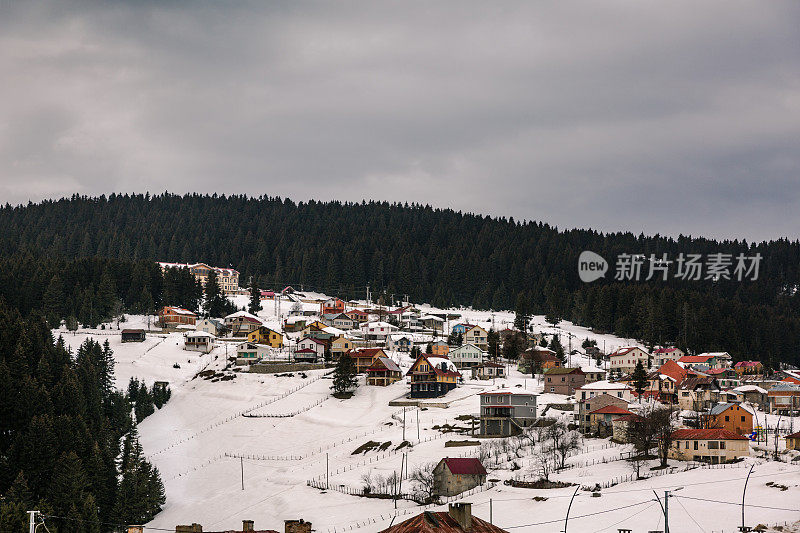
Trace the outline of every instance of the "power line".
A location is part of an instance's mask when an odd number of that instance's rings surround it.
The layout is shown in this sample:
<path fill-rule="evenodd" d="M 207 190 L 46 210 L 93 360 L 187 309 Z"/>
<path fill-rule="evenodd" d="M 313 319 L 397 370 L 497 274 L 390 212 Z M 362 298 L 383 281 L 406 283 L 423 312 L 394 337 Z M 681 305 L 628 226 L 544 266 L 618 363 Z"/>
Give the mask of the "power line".
<path fill-rule="evenodd" d="M 673 497 L 679 498 L 702 501 L 714 503 L 733 505 L 741 507 L 743 503 L 739 502 L 732 502 L 702 498 L 685 496 L 681 495 L 681 496 L 676 495 Z M 762 509 L 773 510 L 787 511 L 796 512 L 800 512 L 800 509 L 782 508 L 778 507 L 755 505 L 757 504 L 745 504 L 745 507 L 749 507 Z"/>
<path fill-rule="evenodd" d="M 76 518 L 66 517 L 51 515 L 41 515 L 41 516 L 55 519 L 73 521 L 73 522 L 90 523 L 114 526 L 121 528 L 127 528 L 128 524 L 115 523 L 96 520 L 88 520 Z M 159 528 L 147 526 L 143 526 L 146 530 L 163 531 L 174 532 L 174 528 L 170 529 Z"/>
<path fill-rule="evenodd" d="M 697 526 L 701 531 L 705 532 L 704 528 L 700 525 L 688 511 L 679 499 L 677 501 L 687 515 Z"/>
<path fill-rule="evenodd" d="M 598 515 L 638 506 L 653 501 L 652 498 L 644 501 L 637 503 L 619 507 L 601 511 L 571 517 L 572 520 Z M 554 523 L 560 523 L 564 521 L 563 519 L 556 519 L 542 522 L 510 526 L 505 526 L 504 529 L 510 529 L 524 527 L 528 527 L 551 524 Z"/>
<path fill-rule="evenodd" d="M 656 503 L 652 503 L 650 506 L 646 507 L 635 512 L 631 515 L 615 523 L 595 531 L 594 533 L 599 533 L 606 530 L 614 527 L 629 520 L 638 515 L 652 508 Z"/>

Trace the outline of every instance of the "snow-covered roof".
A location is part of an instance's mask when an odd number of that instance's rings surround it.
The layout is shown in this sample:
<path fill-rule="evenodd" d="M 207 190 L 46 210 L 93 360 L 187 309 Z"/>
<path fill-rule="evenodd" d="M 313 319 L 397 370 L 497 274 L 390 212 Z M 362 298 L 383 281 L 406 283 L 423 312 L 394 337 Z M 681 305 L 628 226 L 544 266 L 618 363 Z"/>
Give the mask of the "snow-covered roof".
<path fill-rule="evenodd" d="M 592 365 L 588 365 L 586 366 L 581 366 L 581 370 L 585 373 L 591 373 L 606 372 L 606 370 L 597 367 Z"/>
<path fill-rule="evenodd" d="M 345 334 L 345 331 L 334 327 L 325 327 L 324 329 L 323 327 L 323 332 L 332 334 L 333 335 L 337 336 L 341 336 Z"/>
<path fill-rule="evenodd" d="M 207 332 L 199 331 L 193 331 L 195 332 L 187 333 L 184 335 L 187 337 L 194 337 L 192 338 L 200 337 L 217 338 L 212 334 Z"/>
<path fill-rule="evenodd" d="M 599 381 L 587 384 L 580 387 L 580 390 L 632 390 L 629 386 L 623 383 L 617 383 L 604 380 Z"/>
<path fill-rule="evenodd" d="M 447 365 L 446 367 L 448 371 L 458 372 L 458 370 L 454 363 L 448 358 L 439 356 L 431 355 L 427 355 L 426 357 L 428 361 L 431 365 L 441 369 L 443 363 Z"/>
<path fill-rule="evenodd" d="M 743 385 L 733 389 L 734 392 L 739 392 L 743 393 L 750 392 L 755 392 L 763 394 L 767 394 L 767 390 L 764 389 L 756 385 Z"/>
<path fill-rule="evenodd" d="M 226 321 L 227 319 L 240 318 L 238 317 L 253 319 L 257 320 L 260 322 L 261 320 L 256 316 L 246 311 L 239 311 L 234 313 L 230 314 L 225 317 Z"/>
<path fill-rule="evenodd" d="M 444 319 L 441 318 L 437 316 L 431 315 L 424 315 L 420 317 L 420 320 L 432 320 L 440 322 L 444 322 Z"/>

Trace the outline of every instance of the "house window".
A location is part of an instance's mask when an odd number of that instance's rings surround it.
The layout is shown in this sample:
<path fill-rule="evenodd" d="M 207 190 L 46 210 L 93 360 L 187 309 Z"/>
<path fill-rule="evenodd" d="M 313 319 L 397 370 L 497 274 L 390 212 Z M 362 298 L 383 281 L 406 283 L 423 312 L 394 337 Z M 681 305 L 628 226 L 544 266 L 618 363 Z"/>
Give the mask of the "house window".
<path fill-rule="evenodd" d="M 693 444 L 693 446 L 694 450 L 698 450 L 698 441 L 694 441 Z"/>
<path fill-rule="evenodd" d="M 719 449 L 723 450 L 726 449 L 726 443 L 724 441 L 720 441 L 719 444 Z"/>

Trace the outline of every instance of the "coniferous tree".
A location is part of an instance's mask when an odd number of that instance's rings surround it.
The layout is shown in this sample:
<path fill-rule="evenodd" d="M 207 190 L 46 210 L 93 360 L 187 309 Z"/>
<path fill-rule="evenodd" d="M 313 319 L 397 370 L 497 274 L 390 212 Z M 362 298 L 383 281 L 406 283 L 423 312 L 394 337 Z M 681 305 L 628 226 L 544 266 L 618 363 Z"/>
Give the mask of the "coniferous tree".
<path fill-rule="evenodd" d="M 262 309 L 260 294 L 260 292 L 258 288 L 254 277 L 251 278 L 250 293 L 250 301 L 248 307 L 248 312 L 255 315 L 256 313 Z"/>
<path fill-rule="evenodd" d="M 638 395 L 640 395 L 647 389 L 649 384 L 647 377 L 647 373 L 641 361 L 638 361 L 632 374 L 633 384 L 634 388 Z"/>
<path fill-rule="evenodd" d="M 564 347 L 561 343 L 558 335 L 553 335 L 552 339 L 548 348 L 554 351 L 557 358 L 558 358 L 562 365 L 566 365 L 566 356 Z"/>
<path fill-rule="evenodd" d="M 339 356 L 336 366 L 334 370 L 333 381 L 331 388 L 335 394 L 343 394 L 358 386 L 356 366 L 352 359 L 348 353 L 344 353 Z"/>

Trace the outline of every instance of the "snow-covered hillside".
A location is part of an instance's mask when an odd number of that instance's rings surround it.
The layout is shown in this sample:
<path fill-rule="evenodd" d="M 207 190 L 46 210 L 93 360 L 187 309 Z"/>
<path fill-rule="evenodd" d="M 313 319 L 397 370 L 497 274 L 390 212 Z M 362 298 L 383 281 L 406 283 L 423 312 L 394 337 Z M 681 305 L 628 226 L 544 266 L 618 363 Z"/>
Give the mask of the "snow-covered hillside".
<path fill-rule="evenodd" d="M 437 430 L 445 424 L 465 426 L 462 416 L 478 414 L 478 393 L 496 388 L 542 392 L 541 383 L 512 369 L 509 379 L 482 382 L 470 380 L 446 396 L 448 408 L 389 407 L 389 402 L 406 394 L 407 385 L 402 381 L 387 387 L 368 387 L 362 382 L 351 399 L 341 400 L 330 397 L 330 380 L 323 371 L 277 375 L 238 373 L 229 381 L 192 378 L 202 369 L 223 370 L 226 348 L 219 346 L 206 356 L 182 350 L 181 334 L 149 335 L 145 343 L 121 343 L 118 330 L 82 330 L 75 334 L 59 332 L 73 348 L 89 337 L 102 342 L 107 338 L 115 352 L 117 383 L 122 388 L 133 375 L 150 383 L 156 380 L 169 381 L 173 394 L 168 404 L 140 423 L 139 432 L 146 455 L 160 469 L 167 493 L 167 505 L 149 526 L 172 530 L 176 524 L 200 523 L 207 532 L 239 527 L 243 519 L 255 520 L 256 529 L 282 529 L 283 519 L 304 518 L 319 532 L 351 530 L 378 531 L 424 510 L 413 502 L 366 498 L 346 493 L 363 485 L 362 476 L 386 476 L 399 472 L 406 453 L 409 470 L 448 456 L 470 456 L 475 447 L 445 447 L 445 442 L 469 437 Z M 586 439 L 580 452 L 566 461 L 573 467 L 552 477 L 586 486 L 618 484 L 602 490 L 599 498 L 580 490 L 570 510 L 569 532 L 615 531 L 618 526 L 641 532 L 663 528 L 663 516 L 653 492 L 683 487 L 670 502 L 671 531 L 734 531 L 741 520 L 741 492 L 750 464 L 756 464 L 747 491 L 747 522 L 772 524 L 800 520 L 800 466 L 752 459 L 736 465 L 685 471 L 679 462 L 670 463 L 676 472 L 631 483 L 631 467 L 620 457 L 627 447 L 610 445 L 606 440 Z M 473 503 L 473 514 L 488 520 L 491 499 L 493 523 L 513 531 L 554 531 L 563 529 L 563 520 L 574 489 L 531 490 L 503 485 L 502 480 L 534 476 L 536 456 L 524 452 L 515 471 L 508 470 L 509 462 L 491 463 L 489 478 L 501 481 L 492 487 L 461 498 Z M 588 336 L 609 351 L 635 341 L 597 334 L 565 322 L 553 329 L 540 317 L 534 317 L 534 327 L 547 333 L 572 334 L 574 349 Z M 513 322 L 513 313 L 459 310 L 464 320 L 502 330 Z M 258 314 L 273 328 L 280 324 L 271 302 Z M 539 413 L 550 403 L 564 403 L 568 398 L 544 393 L 539 398 Z M 384 450 L 352 454 L 368 441 L 387 444 Z M 404 370 L 412 363 L 407 353 L 390 353 Z M 144 325 L 144 317 L 130 317 L 124 328 Z M 309 487 L 308 482 L 326 483 L 327 466 L 329 490 Z M 765 484 L 770 481 L 786 486 L 786 490 Z M 591 363 L 579 355 L 573 364 Z M 238 297 L 235 303 L 243 307 L 247 298 Z M 398 449 L 405 439 L 410 445 Z"/>

